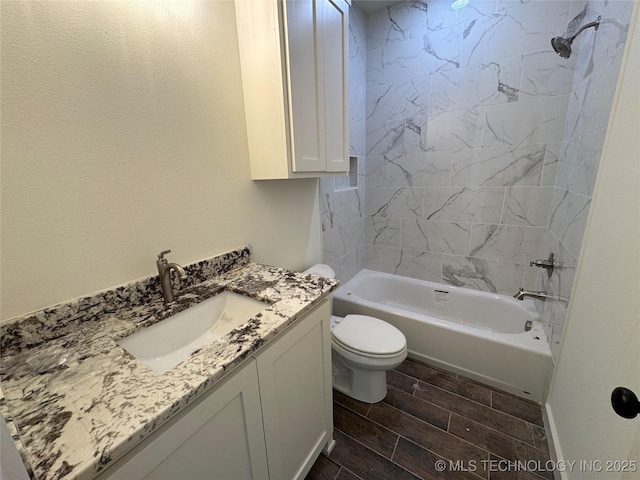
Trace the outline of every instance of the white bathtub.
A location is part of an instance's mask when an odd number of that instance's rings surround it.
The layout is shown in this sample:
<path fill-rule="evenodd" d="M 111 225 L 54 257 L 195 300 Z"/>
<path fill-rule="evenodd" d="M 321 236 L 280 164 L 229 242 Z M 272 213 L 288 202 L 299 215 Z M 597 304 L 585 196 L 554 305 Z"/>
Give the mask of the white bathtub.
<path fill-rule="evenodd" d="M 543 402 L 552 368 L 551 352 L 532 300 L 518 301 L 509 296 L 494 294 L 367 270 L 363 270 L 336 290 L 333 296 L 333 314 L 339 316 L 350 314 L 363 314 L 383 319 L 400 329 L 406 337 L 410 357 L 414 358 L 537 402 Z M 526 321 L 531 321 L 531 330 L 525 331 Z"/>

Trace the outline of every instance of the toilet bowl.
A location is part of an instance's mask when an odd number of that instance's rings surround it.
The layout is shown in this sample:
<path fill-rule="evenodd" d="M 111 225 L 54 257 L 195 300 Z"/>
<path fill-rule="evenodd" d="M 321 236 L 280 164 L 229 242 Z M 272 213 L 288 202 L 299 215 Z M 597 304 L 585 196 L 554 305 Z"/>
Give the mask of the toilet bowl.
<path fill-rule="evenodd" d="M 407 348 L 406 339 L 400 330 L 386 322 L 377 318 L 363 315 L 348 315 L 343 318 L 335 316 L 331 317 L 332 376 L 335 389 L 354 399 L 369 403 L 375 403 L 384 399 L 387 393 L 386 371 L 399 365 L 407 358 Z M 315 265 L 303 273 L 314 274 L 334 278 L 335 274 L 331 268 L 326 265 Z"/>
<path fill-rule="evenodd" d="M 333 317 L 335 326 L 331 332 L 332 363 L 333 385 L 335 389 L 357 400 L 369 403 L 375 403 L 384 399 L 387 393 L 386 371 L 396 367 L 402 363 L 407 357 L 406 338 L 397 328 L 377 318 L 363 315 L 348 315 L 342 319 Z"/>

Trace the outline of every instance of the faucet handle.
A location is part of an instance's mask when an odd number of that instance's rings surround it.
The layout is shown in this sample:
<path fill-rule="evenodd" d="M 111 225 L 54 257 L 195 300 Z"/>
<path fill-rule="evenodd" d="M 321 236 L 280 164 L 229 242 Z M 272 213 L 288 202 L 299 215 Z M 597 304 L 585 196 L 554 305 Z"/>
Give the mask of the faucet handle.
<path fill-rule="evenodd" d="M 547 260 L 539 259 L 534 261 L 530 261 L 529 266 L 536 266 L 542 268 L 547 269 L 547 274 L 548 278 L 551 278 L 554 268 L 558 267 L 555 262 L 555 256 L 553 252 L 551 252 Z"/>
<path fill-rule="evenodd" d="M 160 260 L 164 260 L 164 255 L 171 253 L 171 250 L 164 250 L 158 254 L 158 259 Z"/>

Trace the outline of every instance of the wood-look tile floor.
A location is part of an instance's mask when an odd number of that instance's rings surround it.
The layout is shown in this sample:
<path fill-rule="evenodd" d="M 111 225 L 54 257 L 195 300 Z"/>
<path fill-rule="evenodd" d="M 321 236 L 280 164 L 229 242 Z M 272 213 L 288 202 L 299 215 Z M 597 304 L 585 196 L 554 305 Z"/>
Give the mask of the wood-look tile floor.
<path fill-rule="evenodd" d="M 382 402 L 371 404 L 356 401 L 334 390 L 334 438 L 337 444 L 329 456 L 320 455 L 307 476 L 307 480 L 325 479 L 342 480 L 448 479 L 523 480 L 553 479 L 552 471 L 548 471 L 550 458 L 540 405 L 534 403 L 454 374 L 439 370 L 408 358 L 397 368 L 387 372 L 388 394 Z"/>

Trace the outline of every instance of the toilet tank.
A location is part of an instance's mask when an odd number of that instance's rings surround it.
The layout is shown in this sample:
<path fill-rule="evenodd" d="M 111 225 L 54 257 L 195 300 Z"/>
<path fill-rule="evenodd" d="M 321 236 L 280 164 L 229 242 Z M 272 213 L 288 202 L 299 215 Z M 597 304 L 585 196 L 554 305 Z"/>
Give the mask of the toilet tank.
<path fill-rule="evenodd" d="M 311 267 L 302 273 L 315 275 L 322 276 L 326 278 L 334 279 L 336 276 L 335 272 L 329 265 L 323 264 L 316 264 Z"/>

